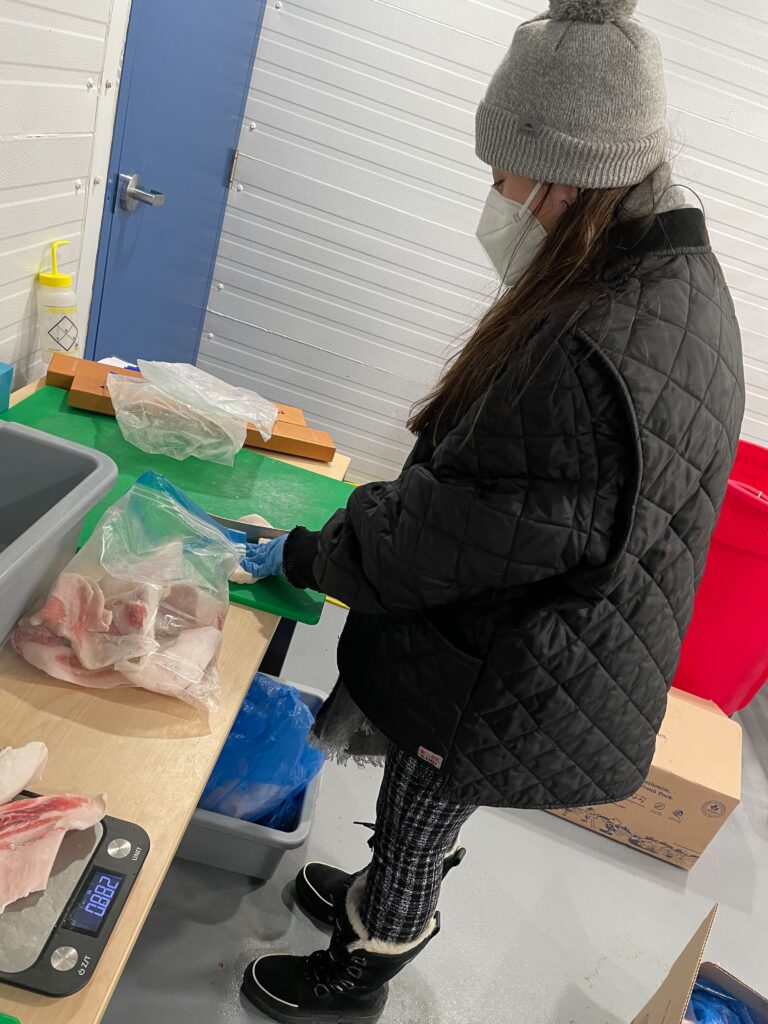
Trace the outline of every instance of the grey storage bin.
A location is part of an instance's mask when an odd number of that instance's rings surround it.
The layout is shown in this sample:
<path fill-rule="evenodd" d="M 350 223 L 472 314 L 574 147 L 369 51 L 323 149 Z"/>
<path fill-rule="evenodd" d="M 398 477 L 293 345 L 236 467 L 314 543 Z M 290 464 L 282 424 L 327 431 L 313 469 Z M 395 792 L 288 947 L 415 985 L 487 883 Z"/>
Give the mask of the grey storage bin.
<path fill-rule="evenodd" d="M 306 789 L 297 826 L 292 832 L 285 832 L 198 808 L 194 813 L 177 852 L 178 857 L 248 876 L 254 879 L 267 880 L 273 875 L 286 852 L 301 847 L 306 841 L 311 829 L 314 809 L 321 782 L 322 768 Z M 301 697 L 315 716 L 325 698 L 325 694 L 316 689 L 295 685 Z"/>
<path fill-rule="evenodd" d="M 117 467 L 109 457 L 97 451 L 18 424 L 0 422 L 0 643 L 4 642 L 17 620 L 34 599 L 40 598 L 75 553 L 84 518 L 97 502 L 110 490 L 117 476 Z"/>

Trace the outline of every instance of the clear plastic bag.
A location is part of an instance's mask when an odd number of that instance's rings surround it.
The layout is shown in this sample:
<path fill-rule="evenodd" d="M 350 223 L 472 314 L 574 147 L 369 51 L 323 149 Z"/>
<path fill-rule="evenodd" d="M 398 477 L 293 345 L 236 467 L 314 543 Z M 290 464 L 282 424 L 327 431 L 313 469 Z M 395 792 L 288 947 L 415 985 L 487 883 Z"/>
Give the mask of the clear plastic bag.
<path fill-rule="evenodd" d="M 257 428 L 266 442 L 270 439 L 277 416 L 277 408 L 253 391 L 231 385 L 191 364 L 139 360 L 138 365 L 144 378 L 168 396 L 209 414 L 226 416 L 247 421 Z"/>
<path fill-rule="evenodd" d="M 243 535 L 225 531 L 175 487 L 157 473 L 146 473 L 101 519 L 90 539 L 56 580 L 45 602 L 35 613 L 19 621 L 10 639 L 16 651 L 27 661 L 56 678 L 88 687 L 103 688 L 134 686 L 173 696 L 189 703 L 214 708 L 219 687 L 216 665 L 228 603 L 228 576 L 244 555 Z"/>
<path fill-rule="evenodd" d="M 108 387 L 119 426 L 124 439 L 146 453 L 164 455 L 180 461 L 193 456 L 203 460 L 231 466 L 238 451 L 242 448 L 246 435 L 246 421 L 204 413 L 165 395 L 154 386 L 141 379 L 109 374 Z"/>
<path fill-rule="evenodd" d="M 277 415 L 277 408 L 254 392 L 232 386 L 189 364 L 155 362 L 139 360 L 144 380 L 115 374 L 109 374 L 108 387 L 120 428 L 126 440 L 150 454 L 162 454 L 181 461 L 191 456 L 231 466 L 235 456 L 244 444 L 248 422 L 254 425 L 266 440 L 270 438 Z"/>
<path fill-rule="evenodd" d="M 250 821 L 270 822 L 271 827 L 285 828 L 291 808 L 290 803 L 301 793 L 320 770 L 325 760 L 324 754 L 309 746 L 307 739 L 314 717 L 296 689 L 262 674 L 257 674 L 251 686 L 201 798 L 200 808 Z"/>

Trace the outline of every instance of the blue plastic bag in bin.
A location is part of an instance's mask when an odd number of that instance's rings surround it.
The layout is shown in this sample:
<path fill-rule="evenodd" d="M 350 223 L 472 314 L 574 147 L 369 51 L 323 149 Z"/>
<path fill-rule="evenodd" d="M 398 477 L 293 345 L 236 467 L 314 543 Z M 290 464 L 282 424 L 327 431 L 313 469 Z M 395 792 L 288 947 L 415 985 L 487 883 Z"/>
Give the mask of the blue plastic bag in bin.
<path fill-rule="evenodd" d="M 309 746 L 306 738 L 315 719 L 295 688 L 259 673 L 255 677 L 206 786 L 199 805 L 203 809 L 254 822 L 266 819 L 265 824 L 285 830 L 295 816 L 296 799 L 320 770 L 324 761 L 324 754 Z"/>
<path fill-rule="evenodd" d="M 752 1014 L 742 1002 L 719 985 L 712 981 L 697 980 L 694 987 L 688 1014 L 686 1021 L 693 1020 L 698 1024 L 756 1024 Z"/>

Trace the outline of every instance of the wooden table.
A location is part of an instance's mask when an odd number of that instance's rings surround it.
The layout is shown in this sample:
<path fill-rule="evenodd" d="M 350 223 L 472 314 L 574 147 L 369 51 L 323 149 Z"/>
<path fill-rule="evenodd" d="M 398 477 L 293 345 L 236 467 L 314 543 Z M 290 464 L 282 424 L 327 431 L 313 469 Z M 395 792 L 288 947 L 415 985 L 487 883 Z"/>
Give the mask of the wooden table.
<path fill-rule="evenodd" d="M 232 605 L 226 618 L 219 668 L 222 685 L 219 710 L 209 717 L 181 702 L 136 688 L 107 691 L 83 689 L 54 680 L 23 662 L 7 647 L 0 652 L 0 747 L 42 739 L 48 746 L 50 756 L 41 792 L 107 793 L 109 814 L 138 823 L 148 832 L 152 847 L 91 981 L 76 995 L 58 1000 L 0 984 L 0 1012 L 18 1017 L 23 1024 L 95 1024 L 103 1014 L 198 801 L 203 788 L 278 623 L 273 615 Z M 350 460 L 341 454 L 327 466 L 300 459 L 283 459 L 302 468 L 342 479 Z M 13 398 L 18 402 L 42 385 L 38 381 L 17 393 Z"/>

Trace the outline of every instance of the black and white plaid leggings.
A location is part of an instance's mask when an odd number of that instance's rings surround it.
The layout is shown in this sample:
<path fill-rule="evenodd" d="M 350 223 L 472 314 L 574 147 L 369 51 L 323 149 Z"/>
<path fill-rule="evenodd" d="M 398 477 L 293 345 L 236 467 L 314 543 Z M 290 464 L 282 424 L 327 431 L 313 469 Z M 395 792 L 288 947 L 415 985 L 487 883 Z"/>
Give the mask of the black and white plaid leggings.
<path fill-rule="evenodd" d="M 360 911 L 362 920 L 371 937 L 387 942 L 400 943 L 412 941 L 424 931 L 435 913 L 440 891 L 444 858 L 456 843 L 460 829 L 476 808 L 442 800 L 435 795 L 442 781 L 440 773 L 428 764 L 392 744 L 387 753 L 384 777 L 377 804 L 377 819 L 372 862 L 369 868 Z"/>

